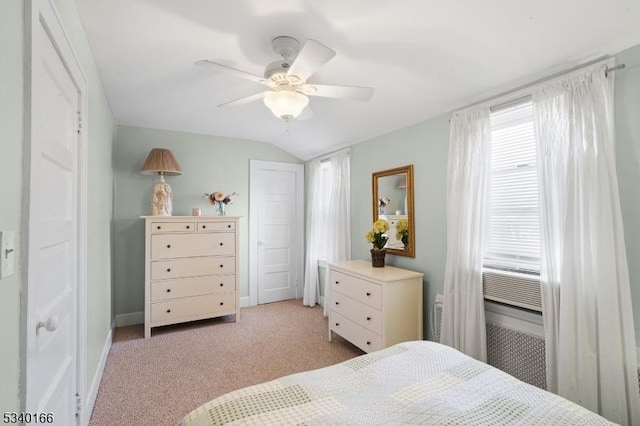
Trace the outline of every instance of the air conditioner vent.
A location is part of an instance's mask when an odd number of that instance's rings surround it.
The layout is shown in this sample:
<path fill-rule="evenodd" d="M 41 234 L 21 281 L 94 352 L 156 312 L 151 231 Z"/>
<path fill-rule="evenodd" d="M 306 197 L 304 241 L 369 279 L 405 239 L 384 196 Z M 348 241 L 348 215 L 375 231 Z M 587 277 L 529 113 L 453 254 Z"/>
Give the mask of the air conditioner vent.
<path fill-rule="evenodd" d="M 542 312 L 541 290 L 539 277 L 519 273 L 485 269 L 483 276 L 484 295 L 485 299 L 520 307 L 531 310 Z"/>

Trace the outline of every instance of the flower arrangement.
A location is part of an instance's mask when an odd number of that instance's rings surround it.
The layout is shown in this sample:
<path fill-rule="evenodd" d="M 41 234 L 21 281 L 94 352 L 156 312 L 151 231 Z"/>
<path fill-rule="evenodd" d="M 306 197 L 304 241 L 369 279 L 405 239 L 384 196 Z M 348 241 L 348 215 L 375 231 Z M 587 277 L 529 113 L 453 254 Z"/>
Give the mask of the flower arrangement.
<path fill-rule="evenodd" d="M 401 240 L 405 247 L 407 247 L 409 243 L 409 227 L 407 219 L 400 219 L 396 224 L 396 239 Z"/>
<path fill-rule="evenodd" d="M 216 207 L 216 211 L 218 215 L 225 215 L 225 206 L 233 202 L 233 198 L 231 197 L 238 195 L 236 192 L 230 194 L 226 194 L 221 192 L 215 192 L 213 193 L 205 193 L 205 197 L 208 199 L 209 204 Z"/>
<path fill-rule="evenodd" d="M 366 240 L 373 245 L 374 250 L 382 250 L 386 244 L 389 238 L 385 234 L 389 229 L 389 225 L 387 221 L 383 219 L 379 219 L 373 223 L 373 227 L 365 236 Z"/>
<path fill-rule="evenodd" d="M 384 214 L 384 212 L 383 208 L 387 206 L 390 202 L 391 201 L 388 197 L 384 196 L 379 198 L 378 206 L 379 208 L 379 214 Z"/>

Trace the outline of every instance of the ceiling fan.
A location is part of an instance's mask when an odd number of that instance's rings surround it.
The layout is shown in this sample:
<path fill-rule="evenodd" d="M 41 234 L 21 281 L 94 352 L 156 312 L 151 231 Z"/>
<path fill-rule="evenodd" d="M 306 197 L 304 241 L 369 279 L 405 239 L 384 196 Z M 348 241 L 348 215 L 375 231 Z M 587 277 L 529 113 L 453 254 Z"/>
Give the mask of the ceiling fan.
<path fill-rule="evenodd" d="M 299 42 L 294 38 L 286 36 L 280 36 L 272 39 L 272 48 L 283 58 L 267 65 L 263 77 L 207 60 L 199 60 L 196 64 L 217 70 L 227 72 L 261 84 L 270 89 L 265 91 L 221 104 L 220 107 L 238 106 L 261 99 L 274 115 L 282 119 L 287 120 L 298 117 L 308 104 L 309 100 L 308 96 L 315 96 L 362 101 L 369 101 L 373 93 L 373 88 L 367 87 L 328 85 L 319 85 L 306 82 L 316 71 L 335 56 L 336 52 L 330 48 L 312 39 L 307 40 L 301 48 Z"/>

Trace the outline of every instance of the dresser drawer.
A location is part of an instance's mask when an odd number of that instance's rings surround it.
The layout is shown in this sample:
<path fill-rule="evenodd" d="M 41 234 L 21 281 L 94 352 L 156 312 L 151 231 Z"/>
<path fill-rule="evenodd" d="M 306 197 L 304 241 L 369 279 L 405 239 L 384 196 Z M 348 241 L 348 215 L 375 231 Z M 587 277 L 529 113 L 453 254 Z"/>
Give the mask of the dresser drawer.
<path fill-rule="evenodd" d="M 331 294 L 331 309 L 345 317 L 370 330 L 377 334 L 382 335 L 382 312 L 370 306 L 336 292 Z"/>
<path fill-rule="evenodd" d="M 235 257 L 196 257 L 192 258 L 186 258 L 171 260 L 152 261 L 150 267 L 151 271 L 150 278 L 153 281 L 166 279 L 192 277 L 199 276 L 225 274 L 236 274 L 235 265 L 236 261 Z"/>
<path fill-rule="evenodd" d="M 236 226 L 235 222 L 231 221 L 209 222 L 199 221 L 197 227 L 199 233 L 217 232 L 226 231 L 231 232 L 236 230 Z"/>
<path fill-rule="evenodd" d="M 195 317 L 217 312 L 222 311 L 230 311 L 235 310 L 236 293 L 223 293 L 210 295 L 189 297 L 154 303 L 151 304 L 151 323 L 172 323 L 177 321 L 182 318 Z"/>
<path fill-rule="evenodd" d="M 332 310 L 330 313 L 330 329 L 344 338 L 351 342 L 356 346 L 366 352 L 370 352 L 382 349 L 382 339 L 380 335 L 378 335 Z"/>
<path fill-rule="evenodd" d="M 382 309 L 382 290 L 380 285 L 355 277 L 336 271 L 330 270 L 331 291 L 340 293 L 377 309 Z"/>
<path fill-rule="evenodd" d="M 195 233 L 196 227 L 194 222 L 151 222 L 150 226 L 152 234 L 163 233 Z"/>
<path fill-rule="evenodd" d="M 228 292 L 235 292 L 235 275 L 219 275 L 215 276 L 209 276 L 167 280 L 151 282 L 151 301 L 155 302 L 160 300 L 164 300 L 208 294 Z"/>
<path fill-rule="evenodd" d="M 209 234 L 156 234 L 151 236 L 151 260 L 159 259 L 200 256 L 235 255 L 235 234 L 231 233 L 211 233 Z"/>

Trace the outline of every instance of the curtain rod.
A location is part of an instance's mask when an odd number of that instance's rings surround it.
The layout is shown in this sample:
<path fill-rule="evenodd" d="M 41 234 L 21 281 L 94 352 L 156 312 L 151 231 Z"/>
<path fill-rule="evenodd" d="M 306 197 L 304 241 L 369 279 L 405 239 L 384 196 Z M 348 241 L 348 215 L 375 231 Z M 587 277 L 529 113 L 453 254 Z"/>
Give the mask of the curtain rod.
<path fill-rule="evenodd" d="M 525 95 L 506 101 L 506 102 L 490 106 L 490 110 L 493 112 L 518 104 L 531 98 L 531 94 L 525 94 Z M 606 67 L 604 73 L 605 71 L 605 77 L 608 77 L 608 73 L 609 73 L 624 69 L 626 65 L 624 63 L 611 67 Z"/>
<path fill-rule="evenodd" d="M 351 155 L 351 146 L 347 146 L 347 147 L 340 148 L 336 150 L 325 153 L 304 161 L 306 163 L 312 161 L 318 160 L 321 162 L 325 162 L 331 159 L 331 157 L 339 153 L 345 152 L 346 150 L 347 155 Z"/>
<path fill-rule="evenodd" d="M 619 64 L 613 67 L 607 67 L 605 70 L 605 77 L 608 77 L 608 73 L 613 72 L 624 69 L 626 65 L 623 63 L 621 64 Z"/>
<path fill-rule="evenodd" d="M 470 104 L 456 110 L 451 113 L 452 116 L 456 114 L 484 104 L 488 104 L 493 103 L 497 108 L 501 105 L 517 99 L 522 98 L 531 93 L 533 89 L 542 85 L 564 78 L 573 73 L 579 72 L 584 69 L 599 63 L 608 63 L 612 66 L 605 67 L 605 76 L 608 77 L 608 72 L 613 72 L 625 68 L 625 63 L 614 65 L 616 58 L 610 57 L 602 59 L 595 60 L 572 69 L 559 72 L 550 76 L 544 77 L 519 87 L 485 99 Z"/>

